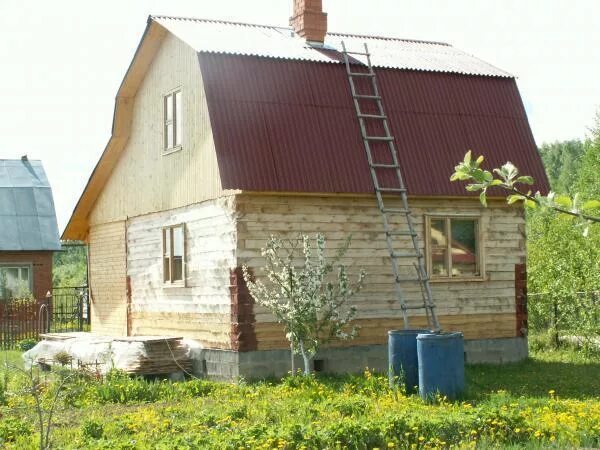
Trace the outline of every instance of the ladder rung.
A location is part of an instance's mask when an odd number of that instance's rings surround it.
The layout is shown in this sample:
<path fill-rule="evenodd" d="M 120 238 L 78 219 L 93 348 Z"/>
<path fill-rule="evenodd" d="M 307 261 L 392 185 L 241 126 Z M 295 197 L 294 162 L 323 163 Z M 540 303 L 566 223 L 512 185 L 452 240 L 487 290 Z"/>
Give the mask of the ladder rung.
<path fill-rule="evenodd" d="M 417 236 L 419 235 L 415 232 L 411 231 L 388 231 L 385 233 L 389 236 Z"/>
<path fill-rule="evenodd" d="M 410 257 L 415 258 L 421 258 L 424 256 L 419 252 L 420 253 L 414 252 L 397 252 L 395 251 L 390 255 L 394 258 Z"/>
<path fill-rule="evenodd" d="M 348 72 L 348 75 L 354 77 L 373 77 L 375 73 L 371 72 Z"/>
<path fill-rule="evenodd" d="M 373 163 L 372 162 L 371 167 L 376 168 L 399 168 L 399 166 L 395 164 L 387 164 L 377 163 Z"/>
<path fill-rule="evenodd" d="M 363 113 L 359 114 L 358 115 L 359 118 L 368 119 L 387 119 L 387 116 L 385 115 L 366 114 L 361 114 Z"/>
<path fill-rule="evenodd" d="M 378 187 L 377 186 L 376 191 L 383 192 L 406 192 L 406 189 L 404 188 L 396 188 L 382 187 Z"/>
<path fill-rule="evenodd" d="M 400 283 L 403 282 L 416 282 L 427 281 L 430 279 L 427 277 L 423 278 L 407 277 L 396 277 L 396 282 Z"/>
<path fill-rule="evenodd" d="M 409 214 L 412 212 L 411 211 L 406 209 L 400 208 L 384 208 L 383 207 L 382 212 L 386 213 L 405 214 Z M 397 232 L 400 233 L 409 233 L 407 232 Z"/>
<path fill-rule="evenodd" d="M 391 136 L 364 136 L 364 139 L 368 140 L 381 141 L 393 141 L 395 137 Z"/>
<path fill-rule="evenodd" d="M 366 56 L 370 56 L 370 53 L 361 52 L 353 51 L 347 51 L 344 53 L 348 54 L 361 55 Z"/>
<path fill-rule="evenodd" d="M 360 99 L 366 99 L 381 100 L 381 96 L 376 95 L 360 94 L 356 94 L 352 97 Z"/>
<path fill-rule="evenodd" d="M 428 305 L 401 305 L 401 309 L 405 310 L 416 309 L 423 309 L 432 308 L 435 306 L 431 305 L 432 306 Z"/>

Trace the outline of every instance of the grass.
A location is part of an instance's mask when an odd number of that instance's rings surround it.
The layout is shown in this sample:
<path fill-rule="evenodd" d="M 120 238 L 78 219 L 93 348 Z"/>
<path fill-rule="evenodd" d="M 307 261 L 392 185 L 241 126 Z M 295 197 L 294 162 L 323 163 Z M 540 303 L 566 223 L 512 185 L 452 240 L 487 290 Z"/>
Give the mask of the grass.
<path fill-rule="evenodd" d="M 361 449 L 490 448 L 531 449 L 600 446 L 600 359 L 585 357 L 573 350 L 536 352 L 527 362 L 502 366 L 479 365 L 467 367 L 468 393 L 460 402 L 450 402 L 440 399 L 434 404 L 423 403 L 417 396 L 406 396 L 387 387 L 386 377 L 369 372 L 356 376 L 307 378 L 298 377 L 269 382 L 225 383 L 197 380 L 180 383 L 134 379 L 115 373 L 103 380 L 80 376 L 69 384 L 57 413 L 53 441 L 55 448 L 130 449 L 252 449 L 256 448 L 307 449 Z M 32 399 L 18 393 L 22 385 L 17 378 L 11 380 L 4 406 L 0 406 L 0 440 L 7 448 L 30 449 L 36 448 Z M 54 384 L 50 383 L 44 389 L 43 397 L 47 404 L 54 392 Z M 19 352 L 7 352 L 10 361 L 19 362 Z"/>

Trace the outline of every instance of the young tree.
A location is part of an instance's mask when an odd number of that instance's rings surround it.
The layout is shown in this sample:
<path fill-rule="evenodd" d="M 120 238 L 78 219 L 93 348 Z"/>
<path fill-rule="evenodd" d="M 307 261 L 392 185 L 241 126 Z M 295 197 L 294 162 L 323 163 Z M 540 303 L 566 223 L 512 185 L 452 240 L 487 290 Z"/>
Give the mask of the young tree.
<path fill-rule="evenodd" d="M 272 235 L 261 254 L 267 262 L 262 269 L 269 283 L 254 281 L 247 267 L 243 265 L 243 275 L 252 296 L 259 304 L 269 309 L 283 326 L 293 352 L 302 356 L 304 363 L 304 373 L 308 375 L 311 371 L 311 362 L 321 345 L 335 339 L 353 339 L 357 334 L 357 329 L 351 322 L 356 314 L 356 308 L 348 304 L 348 300 L 362 288 L 365 272 L 361 269 L 356 282 L 351 284 L 346 268 L 340 261 L 348 249 L 350 242 L 350 237 L 331 259 L 326 257 L 326 240 L 322 234 L 317 234 L 314 249 L 309 236 L 301 235 L 293 239 L 281 239 Z"/>
<path fill-rule="evenodd" d="M 480 156 L 476 159 L 472 159 L 470 149 L 465 155 L 464 160 L 455 167 L 455 172 L 450 176 L 450 181 L 468 181 L 466 190 L 475 192 L 480 191 L 480 200 L 483 205 L 487 206 L 487 189 L 497 187 L 504 190 L 508 193 L 507 200 L 509 204 L 521 202 L 530 207 L 541 207 L 578 218 L 584 223 L 600 223 L 600 216 L 586 214 L 586 211 L 600 208 L 600 200 L 581 201 L 578 194 L 571 198 L 567 196 L 557 196 L 551 191 L 547 196 L 543 196 L 538 192 L 534 194 L 529 191 L 523 191 L 520 185 L 531 185 L 535 182 L 531 176 L 519 175 L 518 169 L 510 162 L 505 163 L 501 168 L 496 168 L 490 171 L 481 168 L 484 157 Z"/>

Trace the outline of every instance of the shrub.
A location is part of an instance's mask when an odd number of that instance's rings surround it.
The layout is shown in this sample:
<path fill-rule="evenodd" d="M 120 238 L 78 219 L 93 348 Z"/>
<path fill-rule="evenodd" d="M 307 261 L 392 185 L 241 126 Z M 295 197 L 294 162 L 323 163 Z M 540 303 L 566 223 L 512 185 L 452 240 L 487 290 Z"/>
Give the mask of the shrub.
<path fill-rule="evenodd" d="M 33 431 L 31 425 L 25 422 L 18 418 L 9 416 L 7 417 L 2 417 L 0 421 L 0 444 L 14 442 L 17 437 L 31 434 Z"/>
<path fill-rule="evenodd" d="M 33 348 L 37 344 L 37 340 L 32 338 L 27 338 L 29 339 L 24 339 L 18 342 L 17 346 L 20 351 L 25 352 Z"/>
<path fill-rule="evenodd" d="M 97 421 L 93 420 L 86 420 L 81 427 L 81 433 L 84 438 L 93 439 L 101 439 L 104 433 L 104 428 L 103 424 Z"/>

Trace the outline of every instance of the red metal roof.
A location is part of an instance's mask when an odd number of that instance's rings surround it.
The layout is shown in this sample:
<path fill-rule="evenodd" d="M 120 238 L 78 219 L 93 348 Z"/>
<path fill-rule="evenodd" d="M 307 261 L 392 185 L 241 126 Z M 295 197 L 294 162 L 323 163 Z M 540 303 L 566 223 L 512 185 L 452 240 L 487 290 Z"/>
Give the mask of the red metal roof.
<path fill-rule="evenodd" d="M 259 57 L 200 53 L 199 58 L 204 82 L 223 188 L 262 191 L 373 193 L 373 187 L 343 65 L 272 59 Z M 391 69 L 377 69 L 378 82 L 392 133 L 395 137 L 403 174 L 410 195 L 445 196 L 470 196 L 461 184 L 448 181 L 453 168 L 469 149 L 485 156 L 489 167 L 499 166 L 508 160 L 514 163 L 522 173 L 532 175 L 537 181 L 536 189 L 547 192 L 548 184 L 514 79 Z M 394 185 L 391 175 L 388 186 Z"/>

